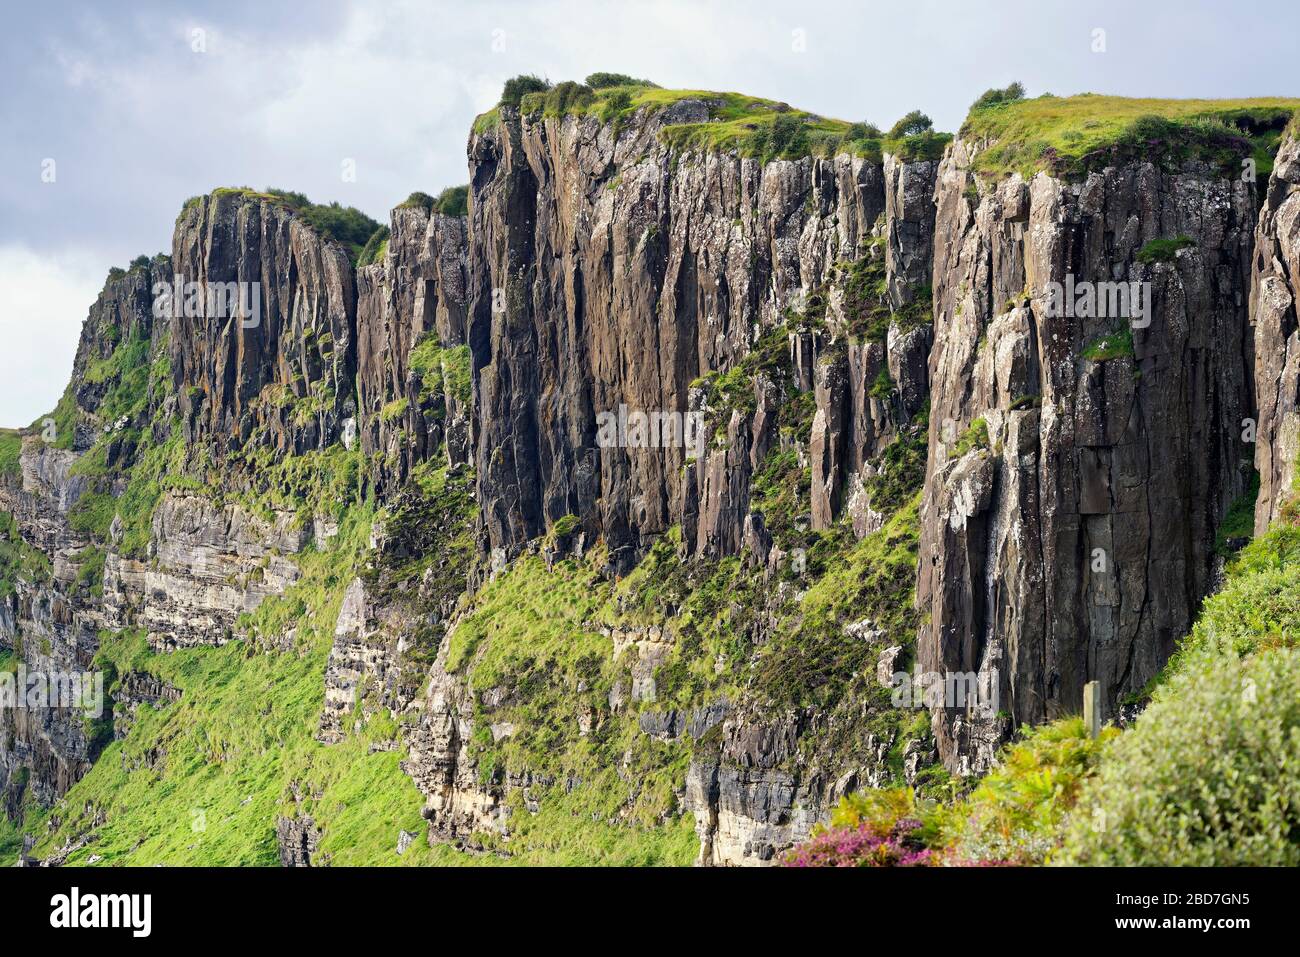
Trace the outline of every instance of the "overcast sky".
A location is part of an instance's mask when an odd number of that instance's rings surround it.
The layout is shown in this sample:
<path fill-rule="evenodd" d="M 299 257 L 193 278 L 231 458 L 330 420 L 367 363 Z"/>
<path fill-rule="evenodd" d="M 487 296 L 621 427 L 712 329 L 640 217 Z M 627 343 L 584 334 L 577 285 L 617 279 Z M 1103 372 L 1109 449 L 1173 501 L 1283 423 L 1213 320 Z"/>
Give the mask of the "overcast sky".
<path fill-rule="evenodd" d="M 171 2 L 105 3 L 46 1 L 7 5 L 0 54 L 0 425 L 25 425 L 53 406 L 68 378 L 79 328 L 110 267 L 169 248 L 174 217 L 185 198 L 222 185 L 275 186 L 357 206 L 384 223 L 389 209 L 416 188 L 430 193 L 467 180 L 465 147 L 472 116 L 493 105 L 507 76 L 532 71 L 560 81 L 603 69 L 648 77 L 663 86 L 744 91 L 832 116 L 887 125 L 912 108 L 922 108 L 944 129 L 954 130 L 979 92 L 1019 79 L 1031 94 L 1093 92 L 1150 96 L 1296 95 L 1295 46 L 1300 17 L 1290 3 L 1134 2 L 1054 2 L 1050 0 L 859 2 L 504 0 L 454 3 L 240 0 L 183 4 Z M 341 179 L 343 160 L 355 161 L 356 182 Z M 1093 52 L 1097 29 L 1105 30 L 1105 52 Z M 54 183 L 42 180 L 53 159 Z"/>

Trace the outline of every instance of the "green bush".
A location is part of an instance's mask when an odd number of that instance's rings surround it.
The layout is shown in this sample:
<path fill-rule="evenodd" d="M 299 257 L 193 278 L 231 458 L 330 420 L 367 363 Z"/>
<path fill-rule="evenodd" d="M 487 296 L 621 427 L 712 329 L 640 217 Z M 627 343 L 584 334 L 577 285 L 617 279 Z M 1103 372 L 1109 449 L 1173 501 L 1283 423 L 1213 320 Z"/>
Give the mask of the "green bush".
<path fill-rule="evenodd" d="M 1164 238 L 1152 240 L 1146 243 L 1137 254 L 1137 261 L 1146 264 L 1173 261 L 1176 257 L 1177 252 L 1182 249 L 1195 246 L 1195 241 L 1189 237 L 1181 235 L 1173 238 Z"/>
<path fill-rule="evenodd" d="M 887 134 L 888 139 L 898 139 L 923 133 L 933 131 L 933 122 L 928 116 L 919 110 L 913 110 L 897 121 Z"/>
<path fill-rule="evenodd" d="M 455 217 L 465 216 L 468 211 L 468 201 L 469 189 L 468 185 L 446 187 L 438 196 L 434 202 L 433 209 L 443 215 Z"/>
<path fill-rule="evenodd" d="M 960 863 L 997 862 L 1032 864 L 1044 862 L 1057 846 L 1069 811 L 1075 806 L 1084 783 L 1102 757 L 1104 745 L 1121 733 L 1116 728 L 1105 728 L 1100 739 L 1093 741 L 1080 718 L 1070 718 L 1029 730 L 1022 740 L 1006 748 L 999 763 L 954 810 L 952 857 Z"/>
<path fill-rule="evenodd" d="M 1018 101 L 1024 99 L 1025 91 L 1023 85 L 1018 82 L 1014 82 L 1005 88 L 991 88 L 985 91 L 971 106 L 971 111 L 980 110 L 995 106 Z"/>
<path fill-rule="evenodd" d="M 432 211 L 436 200 L 430 195 L 421 191 L 413 191 L 397 208 L 422 208 L 428 212 Z"/>
<path fill-rule="evenodd" d="M 1206 650 L 1183 660 L 1177 673 L 1161 688 L 1135 726 L 1112 745 L 1095 779 L 1087 784 L 1070 821 L 1060 862 L 1086 865 L 1235 866 L 1300 866 L 1300 741 L 1300 649 L 1274 647 L 1242 661 Z"/>
<path fill-rule="evenodd" d="M 639 86 L 658 87 L 651 80 L 634 78 L 626 74 L 606 72 L 595 72 L 586 77 L 585 84 L 594 90 L 622 86 Z"/>
<path fill-rule="evenodd" d="M 545 80 L 534 75 L 527 74 L 513 77 L 507 80 L 503 88 L 499 104 L 503 106 L 518 107 L 526 94 L 544 92 L 550 89 L 550 84 Z"/>

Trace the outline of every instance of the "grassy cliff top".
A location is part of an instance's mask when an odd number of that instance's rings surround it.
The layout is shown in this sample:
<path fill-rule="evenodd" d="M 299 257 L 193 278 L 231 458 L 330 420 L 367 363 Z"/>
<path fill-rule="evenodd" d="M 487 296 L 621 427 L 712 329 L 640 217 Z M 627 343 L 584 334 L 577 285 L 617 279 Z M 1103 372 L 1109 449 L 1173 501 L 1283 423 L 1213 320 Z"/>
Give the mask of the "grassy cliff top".
<path fill-rule="evenodd" d="M 683 100 L 700 100 L 710 108 L 708 122 L 667 124 L 659 134 L 666 144 L 677 148 L 727 152 L 769 160 L 813 155 L 828 156 L 843 152 L 879 161 L 885 151 L 908 160 L 937 159 L 952 135 L 935 131 L 922 113 L 909 114 L 910 126 L 901 122 L 887 132 L 867 123 L 833 119 L 793 108 L 785 103 L 733 92 L 698 90 L 668 90 L 643 82 L 596 88 L 571 81 L 519 95 L 517 104 L 521 114 L 533 117 L 596 116 L 603 122 L 619 126 L 644 107 L 655 113 Z M 473 130 L 483 133 L 499 122 L 501 105 L 517 105 L 504 97 L 501 104 L 476 118 Z"/>
<path fill-rule="evenodd" d="M 1300 105 L 1300 99 L 1276 98 L 1230 99 L 1148 99 L 1084 94 L 1061 98 L 1050 95 L 974 107 L 960 130 L 964 139 L 988 139 L 992 144 L 978 156 L 975 165 L 979 173 L 996 178 L 1016 171 L 1027 177 L 1040 169 L 1064 176 L 1080 176 L 1094 169 L 1132 158 L 1169 159 L 1175 161 L 1197 158 L 1219 163 L 1240 174 L 1242 158 L 1255 157 L 1257 178 L 1266 177 L 1283 131 Z"/>

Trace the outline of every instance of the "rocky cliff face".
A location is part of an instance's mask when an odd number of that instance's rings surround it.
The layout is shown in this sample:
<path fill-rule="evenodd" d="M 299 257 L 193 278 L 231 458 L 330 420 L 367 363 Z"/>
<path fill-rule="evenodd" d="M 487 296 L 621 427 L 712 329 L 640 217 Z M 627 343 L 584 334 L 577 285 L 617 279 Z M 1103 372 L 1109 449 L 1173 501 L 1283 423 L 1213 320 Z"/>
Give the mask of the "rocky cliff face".
<path fill-rule="evenodd" d="M 736 555 L 741 546 L 753 472 L 774 442 L 777 397 L 759 381 L 742 408 L 708 407 L 702 379 L 734 370 L 790 309 L 849 325 L 840 297 L 829 297 L 836 269 L 863 256 L 879 220 L 889 240 L 882 250 L 900 306 L 926 269 L 931 222 L 927 164 L 890 164 L 889 206 L 898 214 L 883 225 L 887 199 L 883 166 L 851 155 L 768 162 L 715 153 L 682 154 L 658 139 L 661 128 L 709 119 L 709 103 L 686 99 L 617 128 L 594 117 L 542 118 L 505 111 L 503 122 L 471 139 L 471 342 L 476 392 L 473 444 L 487 545 L 509 556 L 566 515 L 579 516 L 589 537 L 606 540 L 614 567 L 625 570 L 667 528 L 680 524 L 688 550 L 695 555 Z M 832 369 L 821 369 L 832 336 L 808 330 L 791 334 L 805 392 L 818 380 L 814 522 L 825 523 L 843 503 L 843 489 L 890 429 L 888 402 L 868 395 L 882 368 L 890 368 L 914 412 L 924 399 L 924 334 L 848 346 L 841 334 Z M 651 414 L 701 412 L 721 434 L 702 449 L 602 447 L 597 416 L 621 410 Z"/>
<path fill-rule="evenodd" d="M 130 635 L 157 656 L 258 654 L 295 664 L 319 650 L 320 699 L 290 753 L 306 763 L 275 788 L 264 830 L 289 866 L 342 860 L 329 817 L 351 800 L 327 798 L 329 754 L 398 761 L 422 804 L 429 844 L 510 855 L 548 846 L 556 818 L 661 836 L 690 812 L 700 864 L 769 864 L 854 788 L 983 770 L 1011 728 L 1077 710 L 1084 681 L 1099 680 L 1110 705 L 1154 676 L 1211 586 L 1216 528 L 1250 478 L 1241 422 L 1259 411 L 1260 524 L 1280 514 L 1294 473 L 1297 389 L 1292 231 L 1296 142 L 1285 139 L 1259 220 L 1253 187 L 1197 163 L 1117 162 L 1084 178 L 976 179 L 981 141 L 955 140 L 941 160 L 841 148 L 764 161 L 665 134 L 718 121 L 719 101 L 690 95 L 619 118 L 504 108 L 469 139 L 470 213 L 452 217 L 409 201 L 393 211 L 385 255 L 363 268 L 280 195 L 223 189 L 187 204 L 177 222 L 172 255 L 112 278 L 87 319 L 54 437 L 24 436 L 18 474 L 0 476 L 3 545 L 24 564 L 0 599 L 0 646 L 30 664 L 89 669 L 112 636 Z M 0 781 L 11 816 L 66 794 L 112 736 L 129 744 L 139 716 L 194 700 L 135 660 L 117 682 L 108 738 L 70 714 L 0 715 Z M 916 662 L 925 671 L 984 675 L 998 700 L 910 713 L 889 701 L 890 677 Z M 155 285 L 259 283 L 259 316 L 153 315 Z M 1131 283 L 1151 292 L 1140 316 L 1058 309 L 1050 284 Z M 601 434 L 604 414 L 626 423 L 639 412 L 652 424 L 679 414 L 681 431 Z M 165 746 L 134 747 L 131 767 L 163 773 Z M 409 850 L 418 818 L 402 821 L 397 854 Z M 105 814 L 96 809 L 76 840 L 91 840 Z M 273 695 L 258 715 L 287 720 Z"/>
<path fill-rule="evenodd" d="M 221 461 L 230 451 L 266 448 L 278 455 L 299 454 L 331 445 L 341 437 L 345 420 L 356 415 L 353 382 L 356 366 L 356 281 L 347 254 L 335 243 L 327 241 L 278 201 L 241 190 L 220 190 L 192 202 L 180 215 L 173 241 L 174 272 L 186 283 L 199 283 L 204 304 L 212 300 L 209 292 L 217 283 L 259 283 L 260 316 L 231 315 L 229 307 L 171 322 L 170 356 L 176 399 L 189 446 L 209 450 Z"/>
<path fill-rule="evenodd" d="M 414 466 L 443 448 L 449 465 L 468 460 L 468 397 L 452 380 L 460 374 L 468 384 L 467 360 L 456 351 L 465 344 L 467 317 L 467 251 L 466 220 L 413 206 L 394 209 L 385 260 L 357 270 L 358 305 L 357 322 L 358 359 L 357 388 L 361 421 L 361 446 L 365 453 L 382 455 L 381 486 L 389 491 L 401 486 Z"/>
<path fill-rule="evenodd" d="M 1254 328 L 1254 383 L 1259 413 L 1255 463 L 1260 475 L 1260 492 L 1256 508 L 1256 533 L 1261 533 L 1276 519 L 1295 492 L 1296 463 L 1300 450 L 1300 339 L 1296 318 L 1296 288 L 1300 251 L 1300 141 L 1288 134 L 1280 146 L 1258 221 L 1252 262 L 1250 310 Z"/>
<path fill-rule="evenodd" d="M 986 768 L 1010 720 L 1030 724 L 1078 710 L 1085 681 L 1100 680 L 1108 706 L 1154 677 L 1209 588 L 1216 526 L 1246 484 L 1249 450 L 1241 441 L 1241 423 L 1252 407 L 1246 309 L 1255 203 L 1252 186 L 1194 165 L 1172 172 L 1144 163 L 1123 164 L 1069 183 L 1044 174 L 977 187 L 971 166 L 981 144 L 957 141 L 939 170 L 935 267 L 935 343 L 930 358 L 932 401 L 918 599 L 931 618 L 919 637 L 922 667 L 939 673 L 978 672 L 992 676 L 1000 704 L 948 709 L 936 715 L 936 734 L 946 763 L 965 770 Z M 1048 283 L 1149 283 L 1150 315 L 1084 315 L 1085 309 L 1052 309 Z M 1194 241 L 1162 262 L 1136 261 L 1146 243 L 1173 236 Z"/>

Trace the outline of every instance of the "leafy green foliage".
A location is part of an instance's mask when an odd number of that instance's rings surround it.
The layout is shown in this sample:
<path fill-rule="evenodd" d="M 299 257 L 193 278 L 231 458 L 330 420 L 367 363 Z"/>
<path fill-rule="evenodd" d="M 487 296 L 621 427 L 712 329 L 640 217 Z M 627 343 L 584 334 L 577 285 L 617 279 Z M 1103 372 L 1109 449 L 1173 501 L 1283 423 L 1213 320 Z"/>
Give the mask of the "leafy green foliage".
<path fill-rule="evenodd" d="M 970 107 L 971 112 L 982 110 L 1023 100 L 1025 96 L 1025 88 L 1018 82 L 1014 82 L 1003 89 L 991 88 L 985 91 Z"/>
<path fill-rule="evenodd" d="M 551 88 L 549 82 L 532 74 L 526 74 L 510 78 L 505 83 L 499 103 L 500 106 L 519 107 L 524 96 L 530 94 L 547 91 Z"/>
<path fill-rule="evenodd" d="M 1177 253 L 1180 249 L 1196 246 L 1196 241 L 1186 236 L 1178 236 L 1173 238 L 1162 238 L 1149 241 L 1138 251 L 1136 259 L 1140 262 L 1146 264 L 1174 261 Z"/>
<path fill-rule="evenodd" d="M 949 825 L 952 858 L 961 863 L 1007 862 L 1017 864 L 1037 864 L 1045 862 L 1059 845 L 1068 814 L 1076 807 L 1082 788 L 1101 760 L 1106 745 L 1121 733 L 1108 726 L 1097 741 L 1091 738 L 1081 718 L 1068 718 L 1026 731 L 1021 740 L 1005 749 L 998 764 L 967 797 L 954 806 Z"/>
<path fill-rule="evenodd" d="M 469 189 L 468 185 L 462 185 L 444 188 L 434 202 L 433 209 L 444 216 L 461 217 L 466 215 L 468 211 L 468 205 Z"/>
<path fill-rule="evenodd" d="M 584 81 L 586 85 L 594 90 L 623 86 L 634 86 L 657 87 L 654 83 L 645 79 L 636 79 L 626 74 L 606 72 L 596 72 L 589 75 Z"/>
<path fill-rule="evenodd" d="M 933 129 L 933 121 L 920 110 L 913 110 L 898 120 L 886 135 L 888 139 L 902 139 L 906 137 L 930 131 Z"/>
<path fill-rule="evenodd" d="M 1060 861 L 1067 864 L 1169 866 L 1300 866 L 1300 781 L 1292 771 L 1300 757 L 1300 650 L 1290 647 L 1263 650 L 1244 660 L 1207 652 L 1189 653 L 1131 730 L 1114 742 L 1095 779 L 1086 786 L 1066 837 Z"/>
<path fill-rule="evenodd" d="M 1234 550 L 1230 543 L 1253 537 L 1254 525 L 1254 513 L 1260 487 L 1260 477 L 1258 471 L 1253 471 L 1251 479 L 1245 491 L 1231 503 L 1227 513 L 1217 529 L 1215 546 L 1218 553 L 1226 556 Z"/>

